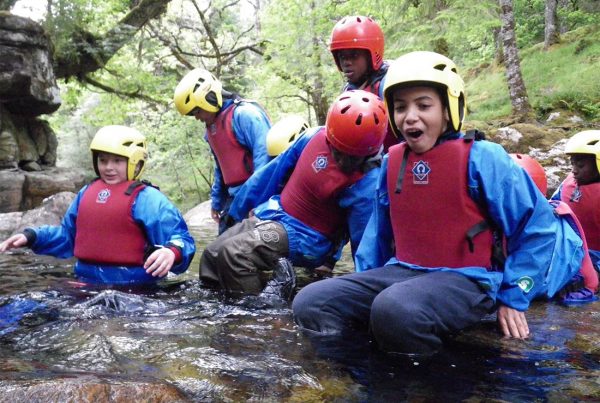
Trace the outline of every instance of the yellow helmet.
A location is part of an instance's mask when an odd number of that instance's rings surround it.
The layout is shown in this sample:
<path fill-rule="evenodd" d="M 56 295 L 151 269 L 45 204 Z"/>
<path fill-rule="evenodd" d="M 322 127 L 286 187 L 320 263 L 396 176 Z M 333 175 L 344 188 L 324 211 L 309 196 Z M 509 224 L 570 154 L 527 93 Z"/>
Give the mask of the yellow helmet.
<path fill-rule="evenodd" d="M 212 74 L 206 70 L 201 68 L 196 68 L 185 75 L 176 87 L 174 95 L 174 102 L 177 109 L 181 115 L 191 115 L 195 108 L 199 108 L 208 112 L 218 112 L 223 104 L 222 97 L 222 83 Z"/>
<path fill-rule="evenodd" d="M 455 131 L 459 131 L 464 120 L 466 112 L 465 85 L 457 70 L 455 63 L 450 59 L 438 53 L 427 51 L 416 51 L 404 55 L 393 61 L 389 68 L 385 79 L 384 90 L 384 98 L 391 126 L 395 134 L 399 137 L 400 133 L 395 124 L 393 114 L 393 92 L 397 87 L 407 85 L 432 85 L 444 87 L 446 97 L 442 100 L 447 106 L 451 124 Z"/>
<path fill-rule="evenodd" d="M 99 172 L 97 164 L 97 152 L 105 152 L 128 158 L 127 177 L 128 180 L 135 180 L 139 178 L 145 166 L 145 162 L 148 155 L 146 141 L 145 137 L 137 130 L 129 127 L 118 125 L 111 125 L 101 128 L 95 135 L 90 145 L 93 157 L 93 164 L 95 172 L 99 177 Z M 136 170 L 139 162 L 142 162 L 141 167 L 137 173 Z"/>
<path fill-rule="evenodd" d="M 592 154 L 596 156 L 596 165 L 599 173 L 600 171 L 600 130 L 587 130 L 578 133 L 571 137 L 566 144 L 565 149 L 565 154 Z"/>
<path fill-rule="evenodd" d="M 277 156 L 286 150 L 309 126 L 307 121 L 303 117 L 296 115 L 291 115 L 283 118 L 271 127 L 266 136 L 266 142 L 267 152 L 269 156 Z"/>

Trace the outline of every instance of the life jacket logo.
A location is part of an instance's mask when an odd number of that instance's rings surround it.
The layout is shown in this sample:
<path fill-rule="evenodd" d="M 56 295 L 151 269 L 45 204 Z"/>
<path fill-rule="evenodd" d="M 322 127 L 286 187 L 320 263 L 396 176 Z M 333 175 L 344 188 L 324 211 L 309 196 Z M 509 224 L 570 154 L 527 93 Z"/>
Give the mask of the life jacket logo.
<path fill-rule="evenodd" d="M 413 184 L 428 184 L 428 176 L 431 171 L 428 162 L 427 162 L 421 160 L 414 163 L 412 171 L 413 175 Z"/>
<path fill-rule="evenodd" d="M 582 196 L 582 194 L 579 188 L 579 186 L 577 186 L 574 191 L 570 199 L 571 202 L 579 202 Z"/>
<path fill-rule="evenodd" d="M 320 171 L 324 169 L 328 166 L 328 161 L 327 156 L 322 155 L 318 155 L 312 165 L 313 169 L 318 173 Z"/>
<path fill-rule="evenodd" d="M 97 196 L 96 202 L 99 203 L 103 204 L 106 203 L 111 194 L 110 190 L 108 189 L 102 189 L 104 190 L 100 190 Z"/>
<path fill-rule="evenodd" d="M 517 280 L 517 284 L 519 288 L 520 288 L 526 293 L 530 292 L 534 286 L 534 282 L 532 278 L 528 276 L 523 276 Z"/>

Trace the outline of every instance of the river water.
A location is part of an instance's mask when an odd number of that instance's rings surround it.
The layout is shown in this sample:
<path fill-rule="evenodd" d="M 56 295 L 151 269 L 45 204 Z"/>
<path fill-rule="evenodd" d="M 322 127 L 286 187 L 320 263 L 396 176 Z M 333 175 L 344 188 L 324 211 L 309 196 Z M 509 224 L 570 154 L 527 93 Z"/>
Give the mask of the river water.
<path fill-rule="evenodd" d="M 565 307 L 552 303 L 535 303 L 528 316 L 532 337 L 529 341 L 501 340 L 492 319 L 450 341 L 445 351 L 429 359 L 381 354 L 364 340 L 347 340 L 343 342 L 314 344 L 294 326 L 289 303 L 268 306 L 255 298 L 228 300 L 218 292 L 201 288 L 198 279 L 198 254 L 188 272 L 154 289 L 139 290 L 98 288 L 78 283 L 71 273 L 73 262 L 35 255 L 22 250 L 0 256 L 0 386 L 28 384 L 83 374 L 104 375 L 118 381 L 152 379 L 173 385 L 192 401 L 437 401 L 559 401 L 600 400 L 600 302 L 577 307 Z M 336 269 L 337 273 L 348 272 L 351 268 L 347 256 Z M 313 280 L 299 269 L 301 285 Z M 196 235 L 200 247 L 209 240 Z M 40 401 L 52 401 L 41 396 Z"/>

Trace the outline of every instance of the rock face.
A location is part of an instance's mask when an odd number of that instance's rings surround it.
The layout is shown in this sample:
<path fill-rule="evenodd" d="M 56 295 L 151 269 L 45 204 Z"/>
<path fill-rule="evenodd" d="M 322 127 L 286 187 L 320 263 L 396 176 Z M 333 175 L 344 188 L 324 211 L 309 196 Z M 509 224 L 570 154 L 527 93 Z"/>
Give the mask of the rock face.
<path fill-rule="evenodd" d="M 0 100 L 10 112 L 19 116 L 34 117 L 56 111 L 61 103 L 52 65 L 52 56 L 48 38 L 40 25 L 29 19 L 13 15 L 3 11 L 0 15 Z"/>
<path fill-rule="evenodd" d="M 75 199 L 76 193 L 70 192 L 61 192 L 44 199 L 39 207 L 25 212 L 16 212 L 0 214 L 0 240 L 3 240 L 15 233 L 19 232 L 28 227 L 37 227 L 43 225 L 50 225 L 55 226 L 60 225 L 62 219 L 71 203 Z"/>
<path fill-rule="evenodd" d="M 66 191 L 76 193 L 88 180 L 84 173 L 55 167 L 46 167 L 41 171 L 28 172 L 18 169 L 10 169 L 0 170 L 0 213 L 4 213 L 28 210 L 38 207 L 44 199 L 61 192 Z"/>
<path fill-rule="evenodd" d="M 52 64 L 52 49 L 48 38 L 40 25 L 29 19 L 13 15 L 5 11 L 0 11 L 0 213 L 31 209 L 38 206 L 42 200 L 51 195 L 63 191 L 76 192 L 83 184 L 85 179 L 82 173 L 55 168 L 57 156 L 57 138 L 47 122 L 39 118 L 40 115 L 51 113 L 57 110 L 61 103 Z"/>

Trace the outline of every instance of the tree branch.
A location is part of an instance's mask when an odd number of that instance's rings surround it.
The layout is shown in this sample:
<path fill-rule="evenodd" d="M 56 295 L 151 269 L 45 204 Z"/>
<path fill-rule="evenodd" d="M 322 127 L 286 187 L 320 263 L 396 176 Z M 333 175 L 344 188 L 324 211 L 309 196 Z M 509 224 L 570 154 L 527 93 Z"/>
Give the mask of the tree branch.
<path fill-rule="evenodd" d="M 76 44 L 77 55 L 55 55 L 55 73 L 58 78 L 81 77 L 102 68 L 118 50 L 131 40 L 134 35 L 149 21 L 163 14 L 166 10 L 168 3 L 172 0 L 141 0 L 138 4 L 113 28 L 100 38 L 84 31 L 75 32 L 73 40 Z"/>
<path fill-rule="evenodd" d="M 118 90 L 93 79 L 87 75 L 82 77 L 82 82 L 86 83 L 102 90 L 107 93 L 115 94 L 115 95 L 128 98 L 134 98 L 143 100 L 150 103 L 159 104 L 164 104 L 164 102 L 160 100 L 157 100 L 142 93 L 140 89 L 132 92 L 127 92 Z"/>

